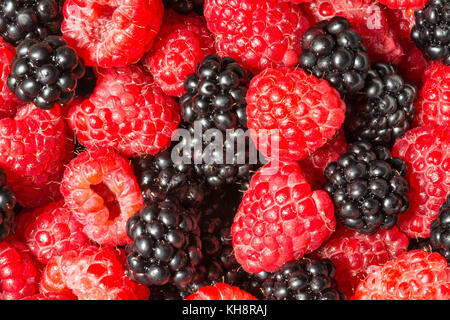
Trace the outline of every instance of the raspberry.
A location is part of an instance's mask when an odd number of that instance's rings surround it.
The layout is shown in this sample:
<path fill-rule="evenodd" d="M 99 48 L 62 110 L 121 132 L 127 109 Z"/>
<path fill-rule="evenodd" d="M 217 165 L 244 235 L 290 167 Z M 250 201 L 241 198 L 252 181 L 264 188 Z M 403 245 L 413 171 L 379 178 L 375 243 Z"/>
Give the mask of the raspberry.
<path fill-rule="evenodd" d="M 223 283 L 219 283 L 212 286 L 207 286 L 200 288 L 197 292 L 190 295 L 184 300 L 258 300 L 249 293 L 242 290 L 238 287 L 233 286 Z"/>
<path fill-rule="evenodd" d="M 414 8 L 401 8 L 403 9 L 387 10 L 385 11 L 387 16 L 389 20 L 390 25 L 401 39 L 410 39 L 411 35 L 411 31 L 415 24 Z"/>
<path fill-rule="evenodd" d="M 59 190 L 59 183 L 64 171 L 64 166 L 73 156 L 73 142 L 67 137 L 68 131 L 62 117 L 60 106 L 48 111 L 41 110 L 30 104 L 20 108 L 14 118 L 5 118 L 0 120 L 0 165 L 5 171 L 8 178 L 8 186 L 15 192 L 18 202 L 25 208 L 36 208 L 61 198 Z"/>
<path fill-rule="evenodd" d="M 162 89 L 165 94 L 172 96 L 181 96 L 184 92 L 184 79 L 189 75 L 195 72 L 196 65 L 207 55 L 214 53 L 214 38 L 211 33 L 207 28 L 204 18 L 195 14 L 191 14 L 187 16 L 182 16 L 177 14 L 171 10 L 166 10 L 163 26 L 158 34 L 156 42 L 150 52 L 144 56 L 142 62 L 154 77 L 155 83 Z"/>
<path fill-rule="evenodd" d="M 318 250 L 313 253 L 312 256 L 323 259 L 327 258 L 331 260 L 336 267 L 336 279 L 339 289 L 342 290 L 347 297 L 351 297 L 359 281 L 367 276 L 367 268 L 373 265 L 381 265 L 397 257 L 401 254 L 407 251 L 409 240 L 407 236 L 401 232 L 395 227 L 390 230 L 381 230 L 373 235 L 364 235 L 358 232 L 342 227 L 340 227 L 331 237 L 329 241 Z"/>
<path fill-rule="evenodd" d="M 38 263 L 28 254 L 26 246 L 20 242 L 13 240 L 12 238 L 8 238 L 7 240 L 0 243 L 0 300 L 17 300 L 32 295 L 37 294 L 39 290 L 40 273 Z"/>
<path fill-rule="evenodd" d="M 378 0 L 378 2 L 386 6 L 391 9 L 408 8 L 421 8 L 425 6 L 427 2 L 427 0 Z"/>
<path fill-rule="evenodd" d="M 164 8 L 161 0 L 67 0 L 63 8 L 64 20 L 61 26 L 61 30 L 65 39 L 79 54 L 88 66 L 99 66 L 105 68 L 124 66 L 135 63 L 151 48 L 154 39 L 162 23 Z"/>
<path fill-rule="evenodd" d="M 384 11 L 380 5 L 371 0 L 356 0 L 352 1 L 344 0 L 314 0 L 311 2 L 303 5 L 304 12 L 313 25 L 323 20 L 329 20 L 334 17 L 341 16 L 349 20 L 353 29 L 362 37 L 363 43 L 368 50 L 369 57 L 371 62 L 384 62 L 395 63 L 402 57 L 404 53 L 397 36 L 394 31 L 389 25 L 388 20 Z"/>
<path fill-rule="evenodd" d="M 127 277 L 122 265 L 122 258 L 118 256 L 121 252 L 118 248 L 119 254 L 112 248 L 101 248 L 94 246 L 86 246 L 79 249 L 69 251 L 61 256 L 54 256 L 45 267 L 43 271 L 41 283 L 41 293 L 46 294 L 52 292 L 58 294 L 65 295 L 71 298 L 75 296 L 80 300 L 146 300 L 149 295 L 149 290 L 144 286 L 135 283 Z"/>
<path fill-rule="evenodd" d="M 450 67 L 439 62 L 435 62 L 426 70 L 423 76 L 424 80 L 424 83 L 419 93 L 419 97 L 416 106 L 416 113 L 415 124 L 420 125 L 428 125 L 445 126 L 450 123 Z"/>
<path fill-rule="evenodd" d="M 450 139 L 449 130 L 445 127 L 440 127 L 422 126 L 409 131 L 406 135 L 395 143 L 393 150 L 393 155 L 402 158 L 406 163 L 408 168 L 406 177 L 409 181 L 410 189 L 408 196 L 410 200 L 410 207 L 406 212 L 399 216 L 399 229 L 405 233 L 411 238 L 415 238 L 419 237 L 426 238 L 430 236 L 430 228 L 432 221 L 438 217 L 440 207 L 445 201 L 450 189 Z"/>
<path fill-rule="evenodd" d="M 154 83 L 151 75 L 143 71 L 142 67 L 135 65 L 124 67 L 98 70 L 99 77 L 94 93 L 80 104 L 72 106 L 68 114 L 68 124 L 76 134 L 79 142 L 86 147 L 116 148 L 122 155 L 129 156 L 143 154 L 155 154 L 169 147 L 172 136 L 177 128 L 180 121 L 179 107 L 173 98 L 167 97 Z"/>
<path fill-rule="evenodd" d="M 229 56 L 235 59 L 245 67 L 255 74 L 267 68 L 274 68 L 284 66 L 294 67 L 298 62 L 298 57 L 301 52 L 300 39 L 305 30 L 309 28 L 309 22 L 303 15 L 299 5 L 279 0 L 256 1 L 250 0 L 231 1 L 227 0 L 205 0 L 204 14 L 209 28 L 215 36 L 217 53 L 222 56 Z"/>
<path fill-rule="evenodd" d="M 67 207 L 73 212 L 74 216 L 83 226 L 83 230 L 88 237 L 101 245 L 110 246 L 123 245 L 129 242 L 126 232 L 126 225 L 129 218 L 136 212 L 140 210 L 143 204 L 141 193 L 129 161 L 111 150 L 91 150 L 81 154 L 69 163 L 62 179 L 61 190 Z"/>
<path fill-rule="evenodd" d="M 368 277 L 359 283 L 351 300 L 450 300 L 450 269 L 447 265 L 447 261 L 443 257 L 436 253 L 431 253 L 420 250 L 414 250 L 403 254 L 381 266 L 373 266 L 368 269 Z"/>
<path fill-rule="evenodd" d="M 438 219 L 434 220 L 431 225 L 430 240 L 432 247 L 434 251 L 438 252 L 447 259 L 450 264 L 450 200 L 450 194 L 449 194 L 445 203 L 441 207 L 439 213 Z"/>
<path fill-rule="evenodd" d="M 30 217 L 24 231 L 25 243 L 37 260 L 45 264 L 55 255 L 59 256 L 67 251 L 81 247 L 89 240 L 82 231 L 83 227 L 73 216 L 71 212 L 65 207 L 63 201 L 51 203 L 45 207 L 37 209 L 33 211 L 22 214 L 31 216 Z"/>
<path fill-rule="evenodd" d="M 273 158 L 277 156 L 282 160 L 301 160 L 306 158 L 317 150 L 333 137 L 344 121 L 346 107 L 338 92 L 329 85 L 327 81 L 309 75 L 301 69 L 291 70 L 287 68 L 267 69 L 252 79 L 247 95 L 247 107 L 248 125 L 254 142 L 260 152 L 269 157 Z M 276 140 L 278 146 L 272 144 Z"/>
<path fill-rule="evenodd" d="M 421 87 L 423 82 L 422 77 L 429 64 L 425 58 L 421 50 L 417 48 L 415 44 L 411 40 L 407 39 L 408 40 L 403 41 L 403 46 L 406 52 L 406 53 L 400 61 L 398 65 L 399 72 L 405 79 L 414 84 L 417 88 Z"/>
<path fill-rule="evenodd" d="M 21 300 L 73 300 L 73 298 L 68 296 L 60 295 L 62 294 L 53 293 L 49 293 L 47 294 L 37 294 L 33 295 L 20 299 Z"/>
<path fill-rule="evenodd" d="M 295 162 L 282 162 L 272 161 L 260 169 L 252 178 L 249 189 L 245 193 L 233 223 L 232 228 L 233 246 L 237 260 L 247 272 L 256 273 L 263 271 L 274 272 L 286 262 L 291 260 L 298 259 L 318 248 L 331 234 L 335 228 L 334 208 L 331 199 L 323 190 L 313 192 L 303 176 L 299 165 Z"/>
<path fill-rule="evenodd" d="M 312 190 L 321 189 L 326 180 L 323 173 L 327 165 L 331 162 L 337 161 L 340 155 L 347 151 L 347 143 L 342 129 L 337 131 L 336 135 L 325 144 L 307 158 L 299 162 L 302 169 L 303 175 L 311 186 Z"/>
<path fill-rule="evenodd" d="M 7 117 L 11 117 L 15 114 L 17 107 L 23 104 L 9 89 L 7 86 L 7 78 L 11 71 L 11 63 L 15 54 L 15 49 L 9 44 L 5 42 L 0 38 L 0 119 Z"/>

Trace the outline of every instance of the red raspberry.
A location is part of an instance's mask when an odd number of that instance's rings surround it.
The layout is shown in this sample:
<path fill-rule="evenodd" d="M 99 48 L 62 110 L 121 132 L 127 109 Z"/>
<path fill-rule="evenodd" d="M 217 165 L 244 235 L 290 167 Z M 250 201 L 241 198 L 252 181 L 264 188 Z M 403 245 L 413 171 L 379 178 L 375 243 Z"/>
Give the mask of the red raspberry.
<path fill-rule="evenodd" d="M 412 250 L 401 255 L 396 259 L 388 262 L 382 266 L 373 266 L 368 269 L 368 277 L 359 283 L 352 300 L 450 300 L 450 269 L 445 258 L 436 253 L 431 253 L 421 250 Z"/>
<path fill-rule="evenodd" d="M 344 121 L 346 107 L 339 94 L 326 80 L 316 78 L 300 69 L 293 70 L 286 68 L 267 69 L 252 79 L 247 95 L 247 107 L 248 125 L 254 142 L 260 152 L 269 157 L 287 161 L 292 160 L 301 160 L 306 158 L 317 150 L 333 137 Z M 272 144 L 276 140 L 278 146 Z"/>
<path fill-rule="evenodd" d="M 26 246 L 20 242 L 16 241 L 9 237 L 7 240 L 0 243 L 0 286 L 1 290 L 0 295 L 0 300 L 17 300 L 38 293 L 40 277 L 39 266 L 37 262 L 33 260 L 29 254 Z"/>
<path fill-rule="evenodd" d="M 310 26 L 308 20 L 303 16 L 299 5 L 279 0 L 205 0 L 204 13 L 209 28 L 215 36 L 216 42 L 216 49 L 219 55 L 232 57 L 255 74 L 267 68 L 274 68 L 284 66 L 292 67 L 297 65 L 301 49 L 301 38 L 303 34 Z"/>
<path fill-rule="evenodd" d="M 404 39 L 404 42 L 402 39 L 403 46 L 405 50 L 406 54 L 402 58 L 398 66 L 399 72 L 405 79 L 415 84 L 417 88 L 421 87 L 423 82 L 422 77 L 429 64 L 425 58 L 422 51 L 409 39 Z"/>
<path fill-rule="evenodd" d="M 68 114 L 68 122 L 81 144 L 89 148 L 97 147 L 104 148 L 116 148 L 122 155 L 131 156 L 138 154 L 155 154 L 165 149 L 170 145 L 172 136 L 177 128 L 180 121 L 180 114 L 179 107 L 173 98 L 167 96 L 154 84 L 152 76 L 144 71 L 138 64 L 126 67 L 97 70 L 99 76 L 95 91 L 88 99 L 79 104 L 72 106 Z"/>
<path fill-rule="evenodd" d="M 74 300 L 72 299 L 74 298 L 55 293 L 50 293 L 46 294 L 37 294 L 20 299 L 21 300 Z"/>
<path fill-rule="evenodd" d="M 403 9 L 387 10 L 385 11 L 388 18 L 390 24 L 396 33 L 402 38 L 407 39 L 411 39 L 411 31 L 415 24 L 415 18 L 414 14 L 415 10 L 414 8 L 405 8 Z"/>
<path fill-rule="evenodd" d="M 37 260 L 45 264 L 55 255 L 62 255 L 64 252 L 81 247 L 89 240 L 82 231 L 83 227 L 73 216 L 71 212 L 65 207 L 63 201 L 54 202 L 42 208 L 22 214 L 33 217 L 27 221 L 28 223 L 24 230 L 25 243 Z"/>
<path fill-rule="evenodd" d="M 73 47 L 88 66 L 99 66 L 105 68 L 124 66 L 135 63 L 151 48 L 154 39 L 161 26 L 164 10 L 162 0 L 66 0 L 63 8 L 64 18 L 61 28 L 64 38 L 72 48 Z"/>
<path fill-rule="evenodd" d="M 450 67 L 445 65 L 440 62 L 434 62 L 425 72 L 423 76 L 424 83 L 419 93 L 419 97 L 416 103 L 416 111 L 415 124 L 420 125 L 438 125 L 445 126 L 450 125 Z"/>
<path fill-rule="evenodd" d="M 205 56 L 214 53 L 214 38 L 211 33 L 207 28 L 204 18 L 193 13 L 189 15 L 180 15 L 171 10 L 167 10 L 164 20 L 163 26 L 158 34 L 156 42 L 150 52 L 144 57 L 142 61 L 145 67 L 153 74 L 155 83 L 162 89 L 165 94 L 172 96 L 181 96 L 184 92 L 184 79 L 189 75 L 195 73 L 195 68 L 198 63 L 202 61 Z"/>
<path fill-rule="evenodd" d="M 185 300 L 257 300 L 257 298 L 235 286 L 231 286 L 225 283 L 219 283 L 212 286 L 205 286 L 200 288 L 197 292 L 192 294 L 188 296 Z"/>
<path fill-rule="evenodd" d="M 262 271 L 274 272 L 285 263 L 292 260 L 301 258 L 306 254 L 316 250 L 334 231 L 336 223 L 334 216 L 334 210 L 332 202 L 327 193 L 321 190 L 312 192 L 311 188 L 303 176 L 300 166 L 295 162 L 281 162 L 273 161 L 259 169 L 252 179 L 248 190 L 244 195 L 232 226 L 233 245 L 236 258 L 246 271 L 252 273 L 258 273 Z"/>
<path fill-rule="evenodd" d="M 407 178 L 411 187 L 408 195 L 410 202 L 409 210 L 399 216 L 398 228 L 404 232 L 411 238 L 426 238 L 430 236 L 430 228 L 432 221 L 438 217 L 440 206 L 445 202 L 450 190 L 450 132 L 447 127 L 440 127 L 422 126 L 409 131 L 406 134 L 403 138 L 397 140 L 393 149 L 393 156 L 402 158 L 407 163 Z"/>
<path fill-rule="evenodd" d="M 86 246 L 76 250 L 67 251 L 63 256 L 56 256 L 52 258 L 43 271 L 41 283 L 41 292 L 45 294 L 51 292 L 68 296 L 72 298 L 74 294 L 80 300 L 144 300 L 148 299 L 149 291 L 147 287 L 136 283 L 127 277 L 122 264 L 122 259 L 117 256 L 116 250 L 122 251 L 120 249 L 106 248 L 102 248 L 94 246 Z"/>
<path fill-rule="evenodd" d="M 408 8 L 422 8 L 427 4 L 427 0 L 379 0 L 377 1 L 391 9 Z"/>
<path fill-rule="evenodd" d="M 18 202 L 25 208 L 36 208 L 61 198 L 59 190 L 59 183 L 64 171 L 64 166 L 73 156 L 73 142 L 68 137 L 68 130 L 63 119 L 59 105 L 48 111 L 37 108 L 32 103 L 20 108 L 14 118 L 5 118 L 0 120 L 0 165 L 6 172 L 8 185 L 15 192 Z"/>
<path fill-rule="evenodd" d="M 61 189 L 66 205 L 73 213 L 75 218 L 84 226 L 83 230 L 90 239 L 101 245 L 110 246 L 123 245 L 130 241 L 126 233 L 126 225 L 129 218 L 136 212 L 140 210 L 143 204 L 143 199 L 132 168 L 129 161 L 111 150 L 90 150 L 81 154 L 69 163 L 61 183 Z"/>
<path fill-rule="evenodd" d="M 11 72 L 11 64 L 12 60 L 15 55 L 15 50 L 13 46 L 6 42 L 0 37 L 0 119 L 7 117 L 12 117 L 15 113 L 17 108 L 23 104 L 17 97 L 14 93 L 10 91 L 7 85 L 7 80 L 8 76 Z"/>
<path fill-rule="evenodd" d="M 307 158 L 299 162 L 302 169 L 303 175 L 311 186 L 312 190 L 321 189 L 325 182 L 324 171 L 328 164 L 331 162 L 337 161 L 340 155 L 347 152 L 347 143 L 344 135 L 343 128 L 337 132 L 335 136 L 328 141 L 325 145 L 321 147 Z"/>
<path fill-rule="evenodd" d="M 311 255 L 321 259 L 328 258 L 333 262 L 336 267 L 336 279 L 339 288 L 348 297 L 352 296 L 359 281 L 367 276 L 367 269 L 373 265 L 381 265 L 407 251 L 409 240 L 407 236 L 401 232 L 395 227 L 390 230 L 381 230 L 373 235 L 364 235 L 358 232 L 341 226 L 332 236 L 330 240 L 318 250 Z"/>
<path fill-rule="evenodd" d="M 372 0 L 313 0 L 312 2 L 303 5 L 304 11 L 311 23 L 315 24 L 322 20 L 329 20 L 336 16 L 341 16 L 347 18 L 350 22 L 354 30 L 360 34 L 367 49 L 371 62 L 385 62 L 396 63 L 400 60 L 404 53 L 399 41 L 398 37 L 388 23 L 389 22 L 383 9 L 380 5 Z"/>

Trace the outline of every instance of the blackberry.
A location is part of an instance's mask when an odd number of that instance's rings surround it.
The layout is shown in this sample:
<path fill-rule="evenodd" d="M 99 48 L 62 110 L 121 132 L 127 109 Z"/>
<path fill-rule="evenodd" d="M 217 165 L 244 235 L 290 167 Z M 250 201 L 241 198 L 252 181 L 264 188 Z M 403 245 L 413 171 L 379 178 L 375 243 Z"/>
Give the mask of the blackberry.
<path fill-rule="evenodd" d="M 93 68 L 91 67 L 85 67 L 85 73 L 83 77 L 78 80 L 76 89 L 75 93 L 75 97 L 80 98 L 87 99 L 94 91 L 96 86 L 97 80 L 97 76 L 96 76 Z"/>
<path fill-rule="evenodd" d="M 0 33 L 4 40 L 15 46 L 19 45 L 24 39 L 33 39 L 42 40 L 51 35 L 61 35 L 60 27 L 63 20 L 62 8 L 64 3 L 64 0 L 4 0 L 0 5 Z"/>
<path fill-rule="evenodd" d="M 165 8 L 171 8 L 178 12 L 179 13 L 183 14 L 187 14 L 193 12 L 193 11 L 201 15 L 203 15 L 203 8 L 204 0 L 164 0 L 163 3 L 164 1 Z"/>
<path fill-rule="evenodd" d="M 440 60 L 447 65 L 450 66 L 450 0 L 430 0 L 424 8 L 415 12 L 415 25 L 412 29 L 411 33 L 411 37 L 418 47 L 433 60 Z"/>
<path fill-rule="evenodd" d="M 433 251 L 432 246 L 430 240 L 430 238 L 411 238 L 408 247 L 408 251 L 417 250 L 417 249 L 422 250 L 429 252 L 431 252 Z"/>
<path fill-rule="evenodd" d="M 7 178 L 4 170 L 0 167 L 0 242 L 4 240 L 13 231 L 16 213 L 15 211 L 16 199 L 14 192 L 10 188 L 6 186 L 6 180 Z"/>
<path fill-rule="evenodd" d="M 188 210 L 183 208 L 175 199 L 167 198 L 161 201 L 145 205 L 143 209 L 130 218 L 127 224 L 127 233 L 132 242 L 125 247 L 126 256 L 126 268 L 131 279 L 148 286 L 162 286 L 170 282 L 178 286 L 186 286 L 193 280 L 195 273 L 195 268 L 202 258 L 200 232 L 198 225 L 198 213 L 192 209 Z"/>
<path fill-rule="evenodd" d="M 196 176 L 195 168 L 192 164 L 174 163 L 171 156 L 173 147 L 154 156 L 145 155 L 134 159 L 135 174 L 145 200 L 149 203 L 163 199 L 167 196 L 171 196 L 175 197 L 184 205 L 188 207 L 197 207 L 202 203 L 207 191 L 205 187 Z"/>
<path fill-rule="evenodd" d="M 439 213 L 438 219 L 434 220 L 431 226 L 430 241 L 434 251 L 439 252 L 450 264 L 450 196 L 449 194 L 446 201 L 441 207 Z"/>
<path fill-rule="evenodd" d="M 299 66 L 319 78 L 323 78 L 329 81 L 331 85 L 339 91 L 341 95 L 351 94 L 363 89 L 370 64 L 366 48 L 363 44 L 360 35 L 352 29 L 349 21 L 342 17 L 335 17 L 330 20 L 324 20 L 307 30 L 302 37 L 301 44 L 303 50 L 299 60 Z"/>
<path fill-rule="evenodd" d="M 343 300 L 344 296 L 337 288 L 335 278 L 336 269 L 332 261 L 328 259 L 315 260 L 305 259 L 291 261 L 286 263 L 274 273 L 269 275 L 267 279 L 263 282 L 262 287 L 265 299 L 270 300 Z"/>
<path fill-rule="evenodd" d="M 32 102 L 38 107 L 45 110 L 53 108 L 56 103 L 63 104 L 69 103 L 74 97 L 78 79 L 82 78 L 85 72 L 84 64 L 74 49 L 67 45 L 66 41 L 61 37 L 55 36 L 51 36 L 41 41 L 31 39 L 23 41 L 17 48 L 16 55 L 12 61 L 11 72 L 7 81 L 8 87 L 20 99 L 27 102 Z"/>
<path fill-rule="evenodd" d="M 345 125 L 347 140 L 351 142 L 358 140 L 363 141 L 367 141 L 385 146 L 391 148 L 397 138 L 401 137 L 410 129 L 415 113 L 414 103 L 417 98 L 417 91 L 415 86 L 409 83 L 405 83 L 401 76 L 397 74 L 395 66 L 390 64 L 380 63 L 376 63 L 368 73 L 364 90 L 362 95 L 354 95 L 357 97 L 348 110 L 348 114 Z"/>
<path fill-rule="evenodd" d="M 387 148 L 380 146 L 373 146 L 367 142 L 358 142 L 348 146 L 348 152 L 340 156 L 337 161 L 329 164 L 326 168 L 324 173 L 326 180 L 324 190 L 328 192 L 334 203 L 336 217 L 347 227 L 368 235 L 376 233 L 381 228 L 387 230 L 393 228 L 397 223 L 398 215 L 406 211 L 410 205 L 407 196 L 409 189 L 409 183 L 404 177 L 406 173 L 406 165 L 404 161 L 398 158 L 392 157 L 391 153 Z"/>

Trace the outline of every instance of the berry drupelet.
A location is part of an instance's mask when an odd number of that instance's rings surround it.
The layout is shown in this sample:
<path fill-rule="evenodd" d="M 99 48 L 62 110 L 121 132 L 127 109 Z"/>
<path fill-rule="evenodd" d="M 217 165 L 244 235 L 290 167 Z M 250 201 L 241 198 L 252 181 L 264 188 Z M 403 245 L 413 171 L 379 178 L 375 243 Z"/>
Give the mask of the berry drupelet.
<path fill-rule="evenodd" d="M 450 195 L 448 195 L 446 202 L 441 206 L 438 219 L 434 220 L 431 226 L 430 241 L 434 251 L 439 252 L 450 264 Z"/>
<path fill-rule="evenodd" d="M 417 91 L 414 85 L 409 83 L 405 83 L 401 76 L 397 73 L 394 65 L 382 63 L 376 63 L 368 73 L 366 84 L 362 95 L 357 95 L 348 111 L 345 123 L 346 135 L 349 142 L 358 141 L 366 141 L 392 148 L 396 139 L 402 137 L 410 129 L 415 113 L 414 103 L 417 98 Z"/>
<path fill-rule="evenodd" d="M 318 78 L 324 78 L 343 95 L 351 94 L 363 89 L 365 83 L 365 79 L 370 66 L 367 50 L 363 44 L 360 35 L 352 29 L 349 21 L 342 17 L 335 17 L 330 20 L 324 20 L 307 30 L 302 37 L 301 45 L 303 50 L 299 60 L 299 66 L 305 70 L 311 73 Z"/>
<path fill-rule="evenodd" d="M 16 198 L 14 192 L 10 188 L 6 186 L 6 175 L 3 169 L 0 167 L 0 242 L 4 240 L 11 232 L 14 227 L 15 218 L 16 214 L 14 209 L 16 204 Z"/>
<path fill-rule="evenodd" d="M 445 64 L 450 66 L 450 0 L 430 0 L 427 6 L 424 8 L 415 12 L 415 23 L 416 23 L 411 32 L 411 37 L 418 47 L 433 60 L 440 60 Z"/>
<path fill-rule="evenodd" d="M 32 102 L 38 107 L 45 110 L 53 108 L 56 103 L 63 104 L 69 103 L 75 95 L 78 80 L 84 76 L 86 68 L 74 49 L 67 45 L 66 41 L 62 37 L 54 36 L 50 36 L 42 41 L 30 39 L 24 40 L 17 48 L 17 52 L 12 62 L 11 73 L 8 77 L 7 83 L 9 89 L 17 95 L 19 99 L 28 102 Z"/>
<path fill-rule="evenodd" d="M 198 265 L 202 257 L 202 247 L 198 225 L 198 214 L 193 210 L 185 210 L 174 199 L 166 198 L 165 200 L 148 204 L 140 211 L 130 218 L 127 224 L 127 233 L 133 242 L 126 245 L 126 268 L 131 279 L 147 286 L 162 286 L 170 282 L 181 287 L 188 285 L 194 278 L 196 265 Z"/>
<path fill-rule="evenodd" d="M 409 206 L 409 200 L 407 196 L 409 189 L 409 183 L 404 177 L 406 173 L 406 165 L 402 159 L 393 157 L 387 148 L 380 146 L 373 146 L 369 143 L 361 141 L 350 145 L 347 152 L 339 157 L 337 161 L 329 164 L 326 168 L 324 174 L 327 181 L 323 189 L 328 192 L 334 203 L 336 217 L 347 227 L 364 234 L 374 234 L 381 228 L 387 230 L 391 229 L 397 224 L 398 214 L 405 212 Z"/>
<path fill-rule="evenodd" d="M 328 259 L 315 260 L 305 259 L 291 261 L 286 263 L 278 270 L 274 273 L 269 275 L 262 285 L 262 289 L 265 299 L 270 300 L 344 300 L 343 294 L 337 289 L 337 285 L 334 279 L 336 269 L 332 261 Z"/>
<path fill-rule="evenodd" d="M 53 35 L 61 35 L 60 27 L 63 19 L 62 10 L 64 1 L 60 0 L 4 0 L 0 5 L 0 33 L 4 40 L 16 46 L 25 39 L 33 39 L 42 40 L 48 36 Z"/>

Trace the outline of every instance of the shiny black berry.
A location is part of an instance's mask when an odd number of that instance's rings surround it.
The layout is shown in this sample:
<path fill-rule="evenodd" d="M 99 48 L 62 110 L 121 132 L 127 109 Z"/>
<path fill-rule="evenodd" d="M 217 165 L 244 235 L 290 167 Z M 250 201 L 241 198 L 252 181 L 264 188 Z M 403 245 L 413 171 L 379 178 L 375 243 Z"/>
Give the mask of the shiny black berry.
<path fill-rule="evenodd" d="M 74 49 L 67 45 L 66 41 L 61 37 L 55 36 L 51 36 L 46 38 L 42 41 L 31 39 L 24 40 L 17 48 L 16 55 L 12 61 L 11 68 L 11 72 L 7 79 L 8 88 L 17 95 L 19 99 L 28 102 L 32 102 L 38 107 L 45 110 L 53 108 L 56 103 L 63 105 L 69 103 L 74 98 L 78 80 L 84 76 L 85 70 L 84 63 L 79 57 Z"/>
<path fill-rule="evenodd" d="M 411 37 L 418 47 L 433 60 L 440 60 L 447 65 L 450 65 L 450 0 L 430 0 L 424 8 L 415 12 L 415 23 L 416 23 L 411 32 Z"/>
<path fill-rule="evenodd" d="M 441 206 L 438 217 L 431 225 L 430 241 L 434 251 L 436 251 L 446 258 L 446 259 L 450 264 L 450 194 L 445 203 Z"/>
<path fill-rule="evenodd" d="M 33 39 L 42 40 L 51 35 L 61 35 L 60 27 L 63 19 L 62 8 L 64 1 L 60 0 L 4 0 L 0 2 L 0 33 L 4 40 L 16 46 L 25 39 Z"/>
<path fill-rule="evenodd" d="M 345 124 L 345 129 L 348 142 L 358 141 L 368 141 L 374 144 L 382 145 L 391 148 L 396 140 L 401 137 L 410 129 L 415 113 L 414 103 L 417 98 L 417 92 L 416 87 L 412 84 L 405 82 L 401 76 L 397 73 L 394 65 L 382 63 L 378 63 L 373 65 L 372 69 L 368 73 L 365 87 L 359 95 L 354 95 L 353 99 L 349 99 L 346 119 Z"/>
<path fill-rule="evenodd" d="M 363 89 L 365 83 L 365 79 L 370 66 L 367 50 L 363 44 L 360 35 L 352 29 L 349 21 L 342 17 L 335 17 L 328 21 L 326 20 L 320 22 L 306 31 L 302 38 L 301 44 L 303 51 L 300 57 L 299 66 L 319 78 L 324 78 L 343 95 L 350 94 Z"/>
<path fill-rule="evenodd" d="M 364 234 L 375 234 L 380 228 L 388 230 L 396 226 L 398 215 L 406 211 L 410 205 L 407 196 L 409 189 L 409 182 L 405 179 L 406 165 L 401 159 L 392 157 L 390 152 L 387 148 L 380 146 L 374 146 L 367 142 L 357 142 L 350 145 L 347 152 L 339 157 L 337 161 L 329 164 L 326 168 L 324 174 L 327 181 L 324 188 L 329 194 L 334 203 L 336 217 L 346 226 Z"/>
<path fill-rule="evenodd" d="M 10 188 L 6 186 L 7 179 L 6 174 L 2 168 L 0 168 L 0 242 L 4 240 L 13 231 L 15 219 L 15 215 L 16 197 L 14 193 Z"/>

